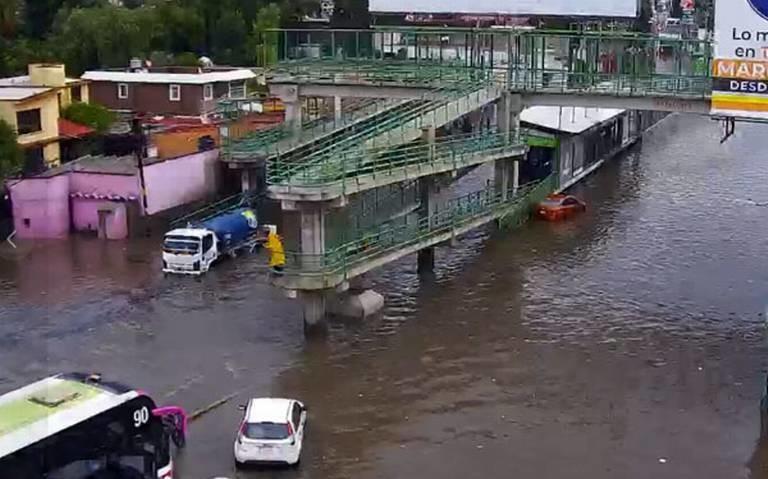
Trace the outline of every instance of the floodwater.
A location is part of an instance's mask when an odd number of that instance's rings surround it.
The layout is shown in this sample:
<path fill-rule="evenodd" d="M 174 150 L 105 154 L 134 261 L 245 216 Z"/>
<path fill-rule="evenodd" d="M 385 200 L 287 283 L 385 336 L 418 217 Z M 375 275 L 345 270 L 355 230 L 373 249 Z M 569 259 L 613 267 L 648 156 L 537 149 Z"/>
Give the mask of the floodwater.
<path fill-rule="evenodd" d="M 760 398 L 766 368 L 765 313 L 768 296 L 768 165 L 764 156 L 768 143 L 764 126 L 742 126 L 728 143 L 719 145 L 720 125 L 703 118 L 673 115 L 647 135 L 641 147 L 612 162 L 575 190 L 591 206 L 584 216 L 565 224 L 532 223 L 515 232 L 477 231 L 453 249 L 439 249 L 434 278 L 419 280 L 413 256 L 376 273 L 371 280 L 388 301 L 382 316 L 365 321 L 332 321 L 326 337 L 304 341 L 298 304 L 262 283 L 259 258 L 222 264 L 203 279 L 161 278 L 155 242 L 124 244 L 82 239 L 3 251 L 0 260 L 0 392 L 57 371 L 94 370 L 149 391 L 161 404 L 180 404 L 192 412 L 232 393 L 237 397 L 192 422 L 188 447 L 177 460 L 182 479 L 209 479 L 213 476 L 303 478 L 650 478 L 768 478 L 768 453 L 758 444 Z M 233 471 L 232 444 L 239 417 L 238 402 L 260 395 L 297 396 L 310 406 L 310 424 L 303 463 L 297 470 Z"/>

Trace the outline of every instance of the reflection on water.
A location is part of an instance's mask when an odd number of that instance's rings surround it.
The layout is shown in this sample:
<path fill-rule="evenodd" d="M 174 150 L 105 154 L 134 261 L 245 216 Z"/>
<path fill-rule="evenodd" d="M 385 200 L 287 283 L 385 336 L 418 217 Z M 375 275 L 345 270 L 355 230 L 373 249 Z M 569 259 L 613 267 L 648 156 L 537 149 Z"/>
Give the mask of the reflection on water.
<path fill-rule="evenodd" d="M 364 322 L 333 321 L 326 339 L 304 342 L 297 305 L 259 280 L 260 258 L 225 263 L 203 278 L 161 278 L 156 242 L 126 244 L 81 240 L 44 246 L 0 258 L 0 388 L 9 389 L 51 371 L 94 368 L 151 391 L 160 401 L 197 409 L 237 390 L 238 398 L 193 423 L 189 446 L 179 461 L 182 477 L 195 479 L 227 474 L 233 477 L 231 450 L 239 414 L 236 405 L 252 395 L 298 396 L 311 406 L 307 448 L 299 470 L 245 471 L 236 477 L 367 478 L 414 477 L 625 477 L 768 478 L 764 448 L 756 444 L 766 351 L 763 335 L 768 267 L 765 252 L 768 209 L 768 172 L 759 154 L 767 143 L 761 126 L 740 126 L 735 138 L 720 146 L 717 124 L 697 117 L 672 117 L 651 133 L 640 147 L 611 163 L 574 191 L 590 205 L 586 214 L 564 224 L 533 223 L 513 233 L 483 229 L 466 236 L 456 248 L 440 248 L 434 278 L 419 281 L 412 256 L 378 271 L 371 280 L 388 301 L 381 316 Z"/>

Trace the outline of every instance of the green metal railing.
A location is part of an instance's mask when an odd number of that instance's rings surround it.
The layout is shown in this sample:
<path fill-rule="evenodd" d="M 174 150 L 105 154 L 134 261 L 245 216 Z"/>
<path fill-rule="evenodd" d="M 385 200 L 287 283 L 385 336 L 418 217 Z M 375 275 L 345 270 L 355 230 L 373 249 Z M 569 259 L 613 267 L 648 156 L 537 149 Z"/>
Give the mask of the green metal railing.
<path fill-rule="evenodd" d="M 293 76 L 292 81 L 327 81 L 336 83 L 348 81 L 387 82 L 407 84 L 445 82 L 452 78 L 469 78 L 475 72 L 490 73 L 499 80 L 508 82 L 512 88 L 524 91 L 547 82 L 546 78 L 558 74 L 568 76 L 561 83 L 561 91 L 570 91 L 582 84 L 594 84 L 592 76 L 597 75 L 615 87 L 595 89 L 594 93 L 610 95 L 620 93 L 630 95 L 706 95 L 711 88 L 709 84 L 712 58 L 712 45 L 710 41 L 663 38 L 626 32 L 523 31 L 519 30 L 378 27 L 371 30 L 281 30 L 264 33 L 273 39 L 274 61 L 267 65 L 273 72 Z M 519 82 L 521 77 L 542 79 L 535 82 Z M 683 79 L 696 79 L 693 88 Z"/>
<path fill-rule="evenodd" d="M 519 135 L 493 132 L 482 132 L 436 140 L 434 144 L 422 143 L 406 145 L 398 148 L 386 147 L 340 151 L 333 155 L 319 155 L 310 163 L 282 163 L 279 156 L 268 163 L 267 184 L 287 186 L 326 186 L 339 183 L 344 187 L 349 182 L 359 182 L 361 177 L 368 175 L 391 174 L 397 170 L 413 166 L 425 167 L 430 166 L 449 166 L 455 169 L 465 166 L 479 155 L 497 155 L 512 154 L 519 151 L 523 144 Z"/>
<path fill-rule="evenodd" d="M 294 129 L 292 125 L 284 123 L 272 128 L 255 132 L 225 144 L 225 149 L 231 157 L 241 158 L 256 157 L 267 157 L 274 154 L 291 150 L 307 144 L 317 139 L 338 131 L 365 119 L 376 115 L 399 104 L 403 100 L 389 100 L 366 99 L 356 103 L 354 108 L 344 110 L 340 118 L 328 117 L 323 117 L 302 123 L 301 129 Z"/>
<path fill-rule="evenodd" d="M 528 218 L 533 206 L 555 189 L 556 177 L 552 175 L 544 180 L 521 186 L 517 191 L 511 191 L 506 194 L 489 189 L 485 189 L 471 193 L 451 201 L 432 215 L 419 218 L 415 223 L 398 224 L 386 223 L 366 231 L 354 231 L 349 233 L 349 239 L 322 254 L 305 254 L 293 252 L 286 252 L 285 275 L 321 277 L 348 273 L 354 267 L 404 248 L 433 240 L 447 234 L 462 234 L 461 229 L 484 217 L 490 219 L 515 217 Z"/>
<path fill-rule="evenodd" d="M 440 100 L 427 99 L 410 101 L 373 118 L 370 122 L 341 137 L 335 136 L 314 142 L 308 150 L 301 151 L 300 156 L 292 152 L 272 156 L 268 164 L 268 182 L 276 184 L 305 183 L 315 177 L 327 182 L 345 177 L 354 157 L 357 163 L 362 164 L 360 159 L 371 151 L 378 155 L 382 148 L 391 148 L 407 144 L 419 138 L 426 127 L 439 127 L 491 101 L 500 95 L 500 90 L 493 87 L 488 87 L 482 84 L 467 85 L 464 89 L 430 90 L 428 98 L 440 98 Z M 396 159 L 389 157 L 390 163 L 396 163 Z M 292 180 L 293 175 L 298 177 Z"/>

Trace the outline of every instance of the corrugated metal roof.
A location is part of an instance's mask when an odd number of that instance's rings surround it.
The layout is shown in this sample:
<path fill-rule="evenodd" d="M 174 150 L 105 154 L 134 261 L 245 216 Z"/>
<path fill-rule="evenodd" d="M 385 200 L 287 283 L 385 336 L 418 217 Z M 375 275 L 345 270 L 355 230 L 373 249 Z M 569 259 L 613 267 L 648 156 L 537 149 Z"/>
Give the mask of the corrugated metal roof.
<path fill-rule="evenodd" d="M 164 73 L 142 72 L 110 71 L 88 71 L 83 74 L 81 78 L 86 80 L 97 81 L 104 81 L 124 83 L 152 83 L 175 84 L 196 84 L 200 85 L 210 83 L 245 80 L 255 78 L 256 74 L 248 69 L 235 69 L 237 70 L 206 72 L 200 73 Z"/>

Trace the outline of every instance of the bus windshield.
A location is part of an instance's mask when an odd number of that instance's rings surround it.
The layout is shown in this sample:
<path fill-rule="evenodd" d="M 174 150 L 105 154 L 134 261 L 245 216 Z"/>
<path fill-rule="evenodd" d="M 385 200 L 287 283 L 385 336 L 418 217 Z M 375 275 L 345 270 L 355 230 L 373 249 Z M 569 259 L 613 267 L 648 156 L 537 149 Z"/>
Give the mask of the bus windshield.
<path fill-rule="evenodd" d="M 0 459 L 0 478 L 33 479 L 158 479 L 158 470 L 170 464 L 170 452 L 169 437 L 160 417 L 153 415 L 154 404 L 147 396 L 140 396 L 108 410 Z"/>

